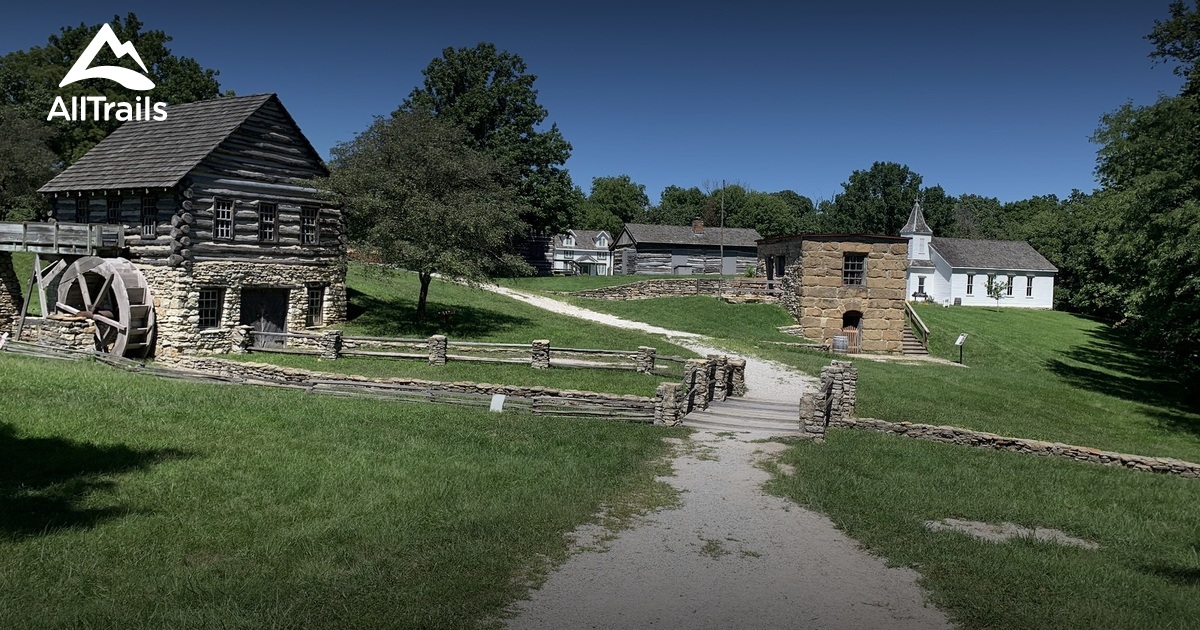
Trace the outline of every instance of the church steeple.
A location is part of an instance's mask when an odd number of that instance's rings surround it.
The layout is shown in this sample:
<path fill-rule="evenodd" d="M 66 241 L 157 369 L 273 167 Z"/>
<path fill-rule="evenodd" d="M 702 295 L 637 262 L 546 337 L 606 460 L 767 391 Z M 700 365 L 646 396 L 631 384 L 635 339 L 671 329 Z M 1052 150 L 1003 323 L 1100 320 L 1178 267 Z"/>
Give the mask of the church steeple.
<path fill-rule="evenodd" d="M 928 226 L 925 220 L 919 200 L 915 200 L 910 216 L 907 222 L 900 232 L 900 236 L 923 235 L 927 235 L 932 236 L 933 232 Z"/>
<path fill-rule="evenodd" d="M 900 236 L 907 238 L 909 242 L 909 260 L 927 261 L 930 257 L 929 248 L 933 233 L 926 222 L 918 199 L 914 204 L 908 221 L 900 232 Z"/>

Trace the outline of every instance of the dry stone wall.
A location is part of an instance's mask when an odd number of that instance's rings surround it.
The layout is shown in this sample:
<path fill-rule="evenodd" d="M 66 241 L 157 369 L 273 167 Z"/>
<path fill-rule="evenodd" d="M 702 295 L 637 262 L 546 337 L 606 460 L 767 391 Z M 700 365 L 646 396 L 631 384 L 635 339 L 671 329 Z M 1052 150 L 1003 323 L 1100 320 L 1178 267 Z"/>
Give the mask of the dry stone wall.
<path fill-rule="evenodd" d="M 611 300 L 627 300 L 700 295 L 717 295 L 719 289 L 726 290 L 730 287 L 729 282 L 714 278 L 671 278 L 638 281 L 628 284 L 571 292 L 572 297 Z"/>
<path fill-rule="evenodd" d="M 20 284 L 14 269 L 10 252 L 0 252 L 0 332 L 11 332 L 15 327 L 15 321 L 19 316 L 19 312 L 22 305 L 22 298 Z"/>
<path fill-rule="evenodd" d="M 44 345 L 83 350 L 95 349 L 95 326 L 89 319 L 67 315 L 52 314 L 47 317 L 30 317 L 26 319 L 19 341 Z"/>

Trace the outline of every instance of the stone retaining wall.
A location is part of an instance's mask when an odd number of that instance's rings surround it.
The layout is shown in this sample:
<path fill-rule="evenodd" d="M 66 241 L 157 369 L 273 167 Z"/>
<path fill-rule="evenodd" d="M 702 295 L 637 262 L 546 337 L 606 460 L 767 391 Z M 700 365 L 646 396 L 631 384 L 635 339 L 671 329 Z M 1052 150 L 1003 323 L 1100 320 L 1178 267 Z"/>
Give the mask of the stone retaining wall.
<path fill-rule="evenodd" d="M 22 295 L 19 280 L 14 269 L 10 252 L 0 252 L 0 332 L 12 332 L 15 327 L 15 321 L 19 316 L 22 303 Z"/>
<path fill-rule="evenodd" d="M 48 317 L 27 317 L 19 341 L 66 348 L 89 350 L 95 347 L 95 325 L 88 319 L 67 315 L 52 314 Z"/>
<path fill-rule="evenodd" d="M 996 434 L 950 426 L 938 426 L 905 422 L 895 423 L 874 419 L 849 418 L 831 421 L 829 426 L 869 430 L 909 437 L 917 439 L 1045 456 L 1057 456 L 1096 464 L 1125 467 L 1144 471 L 1171 474 L 1192 478 L 1200 478 L 1200 464 L 1172 458 L 1154 457 L 1120 453 L 1079 446 L 1028 439 L 1003 436 Z"/>

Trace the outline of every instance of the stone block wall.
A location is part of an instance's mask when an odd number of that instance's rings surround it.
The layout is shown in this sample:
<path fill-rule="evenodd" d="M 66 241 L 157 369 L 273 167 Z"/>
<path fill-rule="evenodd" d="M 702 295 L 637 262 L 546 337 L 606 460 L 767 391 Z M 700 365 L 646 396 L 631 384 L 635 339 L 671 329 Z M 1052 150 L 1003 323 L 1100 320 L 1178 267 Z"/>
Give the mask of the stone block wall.
<path fill-rule="evenodd" d="M 575 297 L 610 300 L 627 300 L 700 295 L 717 295 L 719 288 L 729 289 L 729 282 L 715 278 L 670 278 L 638 281 L 627 284 L 572 292 L 571 295 Z"/>
<path fill-rule="evenodd" d="M 82 350 L 91 350 L 95 348 L 95 328 L 90 320 L 74 316 L 53 314 L 47 317 L 31 317 L 27 318 L 19 341 Z"/>
<path fill-rule="evenodd" d="M 174 267 L 138 264 L 138 269 L 145 275 L 150 286 L 157 319 L 156 356 L 170 356 L 180 354 L 219 354 L 235 351 L 235 329 L 241 322 L 242 289 L 247 288 L 284 289 L 289 290 L 286 323 L 287 332 L 305 332 L 308 286 L 325 286 L 323 310 L 325 326 L 345 322 L 347 303 L 345 282 L 346 264 L 310 265 L 258 262 L 198 262 L 190 266 Z M 199 296 L 201 288 L 217 287 L 224 290 L 220 327 L 202 330 L 199 326 Z"/>
<path fill-rule="evenodd" d="M 812 436 L 818 441 L 822 441 L 827 427 L 832 423 L 850 420 L 854 415 L 856 404 L 857 380 L 857 370 L 849 361 L 833 361 L 830 365 L 822 368 L 820 384 L 816 391 L 805 394 L 801 399 L 799 415 L 799 427 L 802 432 Z"/>
<path fill-rule="evenodd" d="M 833 337 L 842 334 L 843 316 L 852 310 L 862 314 L 862 352 L 899 353 L 903 352 L 904 308 L 907 268 L 907 243 L 902 239 L 883 236 L 855 235 L 808 235 L 774 240 L 760 244 L 760 264 L 764 269 L 767 256 L 786 256 L 785 276 L 777 279 L 783 291 L 779 301 L 796 320 L 804 337 L 831 345 Z M 847 286 L 843 280 L 843 264 L 846 254 L 860 254 L 866 257 L 864 284 Z"/>
<path fill-rule="evenodd" d="M 19 317 L 22 301 L 20 281 L 15 272 L 10 252 L 0 252 L 0 332 L 12 332 L 15 327 L 15 321 Z"/>

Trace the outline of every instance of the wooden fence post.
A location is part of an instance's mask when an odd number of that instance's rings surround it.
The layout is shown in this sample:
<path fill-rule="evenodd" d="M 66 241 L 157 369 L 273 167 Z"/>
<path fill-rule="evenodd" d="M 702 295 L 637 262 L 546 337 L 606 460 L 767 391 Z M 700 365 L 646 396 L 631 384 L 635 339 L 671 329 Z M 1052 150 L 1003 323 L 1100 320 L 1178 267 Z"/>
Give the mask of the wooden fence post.
<path fill-rule="evenodd" d="M 636 370 L 639 373 L 651 373 L 655 369 L 656 349 L 652 347 L 644 346 L 639 346 L 638 350 Z"/>
<path fill-rule="evenodd" d="M 434 335 L 428 338 L 428 364 L 436 366 L 445 365 L 447 361 L 447 338 L 443 335 Z"/>
<path fill-rule="evenodd" d="M 532 341 L 531 362 L 531 366 L 535 369 L 549 369 L 551 361 L 551 355 L 550 341 L 543 339 Z"/>

